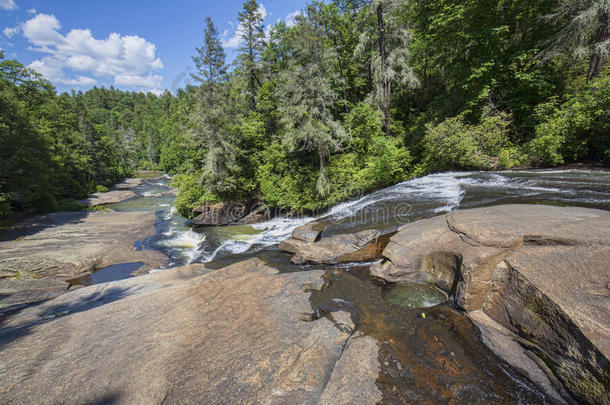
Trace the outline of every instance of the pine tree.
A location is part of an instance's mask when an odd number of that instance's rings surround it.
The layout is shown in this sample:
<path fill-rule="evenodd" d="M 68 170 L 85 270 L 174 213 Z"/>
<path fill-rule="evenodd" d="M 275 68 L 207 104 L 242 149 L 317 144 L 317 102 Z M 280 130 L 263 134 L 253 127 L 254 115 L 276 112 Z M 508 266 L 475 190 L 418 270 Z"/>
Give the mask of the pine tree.
<path fill-rule="evenodd" d="M 192 78 L 203 85 L 207 93 L 212 93 L 216 85 L 224 80 L 226 74 L 225 53 L 218 35 L 217 29 L 210 17 L 206 17 L 205 21 L 206 25 L 204 32 L 204 42 L 203 46 L 196 48 L 197 55 L 192 57 L 197 69 L 196 73 L 191 74 Z"/>
<path fill-rule="evenodd" d="M 248 0 L 244 3 L 242 11 L 238 12 L 239 28 L 243 45 L 239 49 L 239 57 L 247 83 L 250 109 L 254 110 L 256 106 L 257 89 L 260 87 L 259 70 L 259 64 L 265 45 L 265 36 L 262 23 L 263 19 L 260 8 L 256 0 Z"/>
<path fill-rule="evenodd" d="M 332 67 L 337 60 L 336 52 L 324 42 L 328 39 L 320 29 L 313 24 L 311 15 L 299 19 L 293 38 L 293 55 L 290 66 L 282 73 L 280 88 L 282 122 L 287 130 L 282 140 L 294 149 L 317 153 L 320 170 L 316 185 L 316 191 L 322 197 L 329 195 L 329 185 L 325 170 L 326 163 L 331 153 L 339 149 L 341 143 L 347 136 L 340 123 L 334 119 L 331 110 L 338 99 L 330 84 L 334 80 L 338 80 L 336 70 Z M 315 12 L 310 8 L 308 14 Z"/>
<path fill-rule="evenodd" d="M 409 87 L 414 87 L 418 85 L 418 81 L 409 65 L 410 59 L 410 53 L 408 47 L 412 39 L 411 34 L 398 19 L 396 13 L 405 3 L 399 0 L 373 0 L 367 7 L 368 20 L 374 19 L 377 24 L 369 24 L 360 35 L 358 44 L 355 50 L 355 57 L 362 57 L 366 52 L 377 48 L 377 52 L 371 55 L 371 68 L 373 79 L 373 90 L 370 97 L 383 108 L 385 119 L 385 130 L 387 135 L 391 135 L 391 124 L 390 101 L 393 84 L 400 83 Z"/>
<path fill-rule="evenodd" d="M 588 81 L 598 77 L 602 67 L 610 51 L 609 31 L 610 27 L 610 0 L 560 0 L 555 12 L 547 16 L 546 20 L 559 22 L 562 26 L 555 36 L 549 41 L 548 48 L 541 54 L 546 60 L 564 52 L 571 52 L 578 60 L 588 56 L 590 60 L 587 76 Z"/>
<path fill-rule="evenodd" d="M 230 130 L 230 115 L 227 111 L 227 84 L 222 84 L 216 87 L 212 97 L 203 91 L 199 91 L 199 99 L 195 106 L 195 111 L 190 115 L 191 138 L 196 147 L 203 149 L 205 153 L 202 164 L 202 171 L 201 182 L 210 193 L 222 196 L 228 196 L 237 185 L 234 174 L 240 170 L 237 164 L 238 146 L 238 141 Z"/>
<path fill-rule="evenodd" d="M 206 151 L 202 164 L 202 173 L 201 182 L 211 193 L 218 194 L 228 193 L 233 187 L 232 173 L 238 169 L 236 163 L 237 147 L 232 135 L 227 129 L 227 120 L 228 114 L 226 110 L 228 95 L 226 81 L 225 53 L 218 35 L 217 30 L 211 19 L 207 16 L 204 34 L 204 43 L 201 48 L 196 48 L 197 56 L 192 58 L 197 68 L 197 73 L 191 75 L 194 79 L 201 83 L 194 112 L 190 115 L 191 137 L 197 147 Z"/>

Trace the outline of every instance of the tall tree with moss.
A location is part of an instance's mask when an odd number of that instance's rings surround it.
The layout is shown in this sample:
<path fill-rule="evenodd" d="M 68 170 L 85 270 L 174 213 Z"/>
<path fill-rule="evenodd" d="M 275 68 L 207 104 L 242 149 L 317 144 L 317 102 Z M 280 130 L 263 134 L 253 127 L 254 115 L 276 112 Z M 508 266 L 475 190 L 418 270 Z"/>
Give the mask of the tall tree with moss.
<path fill-rule="evenodd" d="M 412 39 L 411 33 L 405 26 L 405 22 L 400 21 L 397 13 L 406 3 L 400 0 L 372 0 L 365 8 L 366 19 L 368 23 L 360 35 L 358 44 L 355 50 L 355 55 L 358 59 L 363 56 L 369 51 L 377 49 L 370 57 L 370 68 L 372 73 L 373 89 L 370 98 L 380 105 L 384 114 L 384 124 L 386 135 L 391 136 L 391 117 L 390 104 L 393 85 L 400 83 L 408 87 L 415 87 L 419 83 L 410 65 L 410 54 L 408 46 Z"/>
<path fill-rule="evenodd" d="M 198 55 L 192 58 L 198 69 L 198 73 L 192 77 L 202 83 L 197 92 L 197 100 L 194 110 L 190 116 L 191 139 L 197 147 L 206 151 L 201 166 L 202 175 L 200 180 L 209 193 L 222 196 L 230 194 L 235 185 L 235 181 L 233 175 L 238 169 L 236 161 L 237 153 L 237 143 L 233 134 L 229 129 L 229 115 L 226 110 L 229 89 L 226 80 L 226 73 L 225 54 L 216 29 L 208 16 L 204 33 L 204 43 L 201 47 L 196 49 Z"/>
<path fill-rule="evenodd" d="M 331 84 L 333 80 L 337 80 L 337 55 L 333 48 L 327 43 L 328 39 L 322 28 L 316 25 L 316 10 L 310 5 L 306 16 L 298 18 L 298 23 L 291 30 L 291 38 L 292 58 L 289 67 L 282 73 L 280 87 L 281 102 L 280 111 L 286 131 L 283 136 L 283 141 L 293 149 L 314 153 L 317 157 L 319 165 L 319 173 L 316 185 L 316 191 L 320 197 L 326 197 L 329 193 L 329 182 L 326 175 L 326 164 L 330 154 L 338 149 L 346 135 L 342 126 L 333 116 L 332 111 L 337 101 L 337 95 L 333 90 Z"/>
<path fill-rule="evenodd" d="M 559 26 L 559 30 L 548 42 L 548 46 L 543 53 L 543 58 L 548 59 L 562 53 L 569 52 L 577 59 L 589 58 L 589 67 L 587 71 L 587 79 L 590 80 L 599 77 L 602 67 L 610 51 L 609 31 L 610 27 L 610 0 L 560 0 L 553 13 L 545 16 L 546 20 L 554 22 Z"/>
<path fill-rule="evenodd" d="M 259 69 L 260 71 L 259 63 L 265 47 L 265 35 L 263 25 L 263 18 L 260 7 L 256 0 L 247 0 L 244 4 L 242 10 L 238 13 L 239 29 L 242 43 L 239 49 L 239 58 L 247 84 L 248 92 L 248 98 L 250 110 L 254 110 L 256 106 L 257 91 L 260 86 Z"/>

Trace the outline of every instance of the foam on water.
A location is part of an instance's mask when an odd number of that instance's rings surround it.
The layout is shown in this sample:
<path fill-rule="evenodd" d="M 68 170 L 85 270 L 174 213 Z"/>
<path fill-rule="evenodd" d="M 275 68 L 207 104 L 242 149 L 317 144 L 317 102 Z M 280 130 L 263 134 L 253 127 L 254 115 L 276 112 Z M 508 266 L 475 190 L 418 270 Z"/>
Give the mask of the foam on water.
<path fill-rule="evenodd" d="M 220 245 L 210 252 L 200 251 L 200 261 L 205 262 L 209 262 L 215 259 L 220 254 L 239 254 L 247 252 L 255 252 L 276 244 L 290 236 L 293 229 L 315 219 L 311 217 L 303 218 L 276 218 L 262 223 L 250 225 L 252 229 L 261 232 L 235 235 L 231 238 L 223 240 Z"/>

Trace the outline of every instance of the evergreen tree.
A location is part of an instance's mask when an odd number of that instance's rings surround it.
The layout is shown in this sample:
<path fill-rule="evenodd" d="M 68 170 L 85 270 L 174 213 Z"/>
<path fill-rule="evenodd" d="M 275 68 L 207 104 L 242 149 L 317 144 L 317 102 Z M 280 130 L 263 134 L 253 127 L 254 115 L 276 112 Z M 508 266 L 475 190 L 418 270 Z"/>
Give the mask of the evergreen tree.
<path fill-rule="evenodd" d="M 599 76 L 601 69 L 610 51 L 609 31 L 610 27 L 610 0 L 561 0 L 553 13 L 546 16 L 547 20 L 555 21 L 561 24 L 561 28 L 549 42 L 549 47 L 542 53 L 545 58 L 553 57 L 564 52 L 570 52 L 578 59 L 589 56 L 590 61 L 587 76 L 588 81 Z"/>
<path fill-rule="evenodd" d="M 212 93 L 216 85 L 224 80 L 226 74 L 225 53 L 219 38 L 217 30 L 213 22 L 210 17 L 206 17 L 205 21 L 206 25 L 204 32 L 204 42 L 203 46 L 196 48 L 197 55 L 192 57 L 197 69 L 196 73 L 190 74 L 193 79 L 202 84 L 208 94 Z"/>
<path fill-rule="evenodd" d="M 338 98 L 331 86 L 331 81 L 337 79 L 333 65 L 337 59 L 337 53 L 324 43 L 328 39 L 320 28 L 314 25 L 313 18 L 314 10 L 310 6 L 307 17 L 301 18 L 294 29 L 292 46 L 293 54 L 290 66 L 283 72 L 280 86 L 282 122 L 287 130 L 282 140 L 294 150 L 298 149 L 317 154 L 320 170 L 316 184 L 316 190 L 319 196 L 326 197 L 330 191 L 325 166 L 331 153 L 339 149 L 341 142 L 346 136 L 344 129 L 334 118 L 331 111 Z"/>
<path fill-rule="evenodd" d="M 240 170 L 237 164 L 238 142 L 234 133 L 230 131 L 230 122 L 228 122 L 232 117 L 226 110 L 226 101 L 228 97 L 226 84 L 219 86 L 211 98 L 201 92 L 194 112 L 190 115 L 191 134 L 196 146 L 206 151 L 202 164 L 202 173 L 200 181 L 208 192 L 216 195 L 231 198 L 232 191 L 237 187 L 235 174 Z"/>
<path fill-rule="evenodd" d="M 257 90 L 260 86 L 259 71 L 259 64 L 265 45 L 265 36 L 262 23 L 263 19 L 259 6 L 256 0 L 248 0 L 244 3 L 242 11 L 238 12 L 239 28 L 241 36 L 242 44 L 239 50 L 239 58 L 247 84 L 250 110 L 254 110 L 256 106 Z"/>
<path fill-rule="evenodd" d="M 405 3 L 399 0 L 372 0 L 365 10 L 370 21 L 374 16 L 375 24 L 368 24 L 360 35 L 358 44 L 355 50 L 355 57 L 361 57 L 368 51 L 377 48 L 377 52 L 371 56 L 371 67 L 373 82 L 372 100 L 381 105 L 385 117 L 384 124 L 387 136 L 391 135 L 391 116 L 390 107 L 392 84 L 401 83 L 406 86 L 413 87 L 417 85 L 418 81 L 409 65 L 410 61 L 409 44 L 412 38 L 411 34 L 398 19 L 397 12 Z"/>

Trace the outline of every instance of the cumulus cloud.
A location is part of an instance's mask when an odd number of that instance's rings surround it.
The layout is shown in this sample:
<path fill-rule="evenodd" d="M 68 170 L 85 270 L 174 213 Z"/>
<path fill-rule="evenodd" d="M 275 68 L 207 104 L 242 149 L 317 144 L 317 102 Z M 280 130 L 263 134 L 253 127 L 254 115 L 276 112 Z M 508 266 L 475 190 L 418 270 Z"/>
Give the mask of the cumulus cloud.
<path fill-rule="evenodd" d="M 4 9 L 5 10 L 10 11 L 14 10 L 18 8 L 14 0 L 0 0 L 0 8 Z"/>
<path fill-rule="evenodd" d="M 39 14 L 22 24 L 22 32 L 31 45 L 30 50 L 47 54 L 28 66 L 37 71 L 55 83 L 72 86 L 90 86 L 97 83 L 97 79 L 111 78 L 116 85 L 135 87 L 160 87 L 163 78 L 154 72 L 163 68 L 163 63 L 156 53 L 155 45 L 138 36 L 121 35 L 113 32 L 105 39 L 95 39 L 89 29 L 73 29 L 64 35 L 59 32 L 61 25 L 58 19 L 53 15 Z M 76 77 L 69 77 L 69 72 Z"/>
<path fill-rule="evenodd" d="M 303 14 L 301 10 L 295 10 L 287 15 L 285 19 L 286 23 L 287 26 L 290 27 L 294 26 L 296 23 L 296 18 L 299 16 Z"/>
<path fill-rule="evenodd" d="M 222 40 L 221 40 L 223 47 L 231 49 L 237 48 L 241 45 L 242 37 L 243 32 L 244 32 L 242 24 L 240 23 L 231 35 L 229 31 L 225 30 L 222 35 Z M 271 14 L 266 10 L 265 5 L 261 3 L 257 11 L 261 15 L 263 22 L 267 16 Z M 230 25 L 233 26 L 233 22 L 229 22 Z"/>
<path fill-rule="evenodd" d="M 15 27 L 7 27 L 2 30 L 4 36 L 10 39 L 14 36 L 21 31 L 21 27 L 19 26 Z"/>

